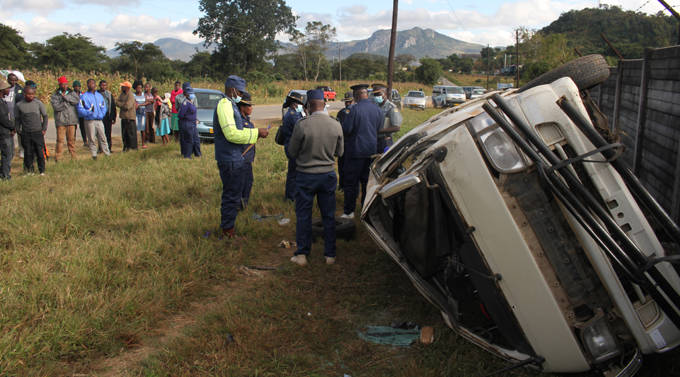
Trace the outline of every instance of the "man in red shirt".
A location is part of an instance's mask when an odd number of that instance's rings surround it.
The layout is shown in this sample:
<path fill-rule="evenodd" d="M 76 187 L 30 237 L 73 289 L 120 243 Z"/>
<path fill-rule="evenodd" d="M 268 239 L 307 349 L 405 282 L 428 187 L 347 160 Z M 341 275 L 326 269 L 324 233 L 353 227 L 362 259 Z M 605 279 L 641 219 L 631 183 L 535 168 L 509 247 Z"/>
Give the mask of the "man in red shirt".
<path fill-rule="evenodd" d="M 176 142 L 178 141 L 179 133 L 179 125 L 178 110 L 179 110 L 176 106 L 175 102 L 176 96 L 183 93 L 181 86 L 181 81 L 176 81 L 174 85 L 174 90 L 171 91 L 171 95 L 170 99 L 172 106 L 171 110 L 172 114 L 171 119 L 171 130 L 173 134 Z"/>

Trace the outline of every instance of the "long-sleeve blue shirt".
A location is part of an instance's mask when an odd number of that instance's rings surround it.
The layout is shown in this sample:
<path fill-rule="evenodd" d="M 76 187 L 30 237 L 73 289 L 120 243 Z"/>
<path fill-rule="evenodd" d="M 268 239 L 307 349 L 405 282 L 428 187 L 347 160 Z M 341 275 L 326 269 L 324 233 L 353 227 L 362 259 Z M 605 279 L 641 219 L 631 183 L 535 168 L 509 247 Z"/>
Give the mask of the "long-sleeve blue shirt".
<path fill-rule="evenodd" d="M 299 120 L 303 118 L 302 114 L 294 110 L 289 108 L 289 109 L 284 116 L 280 130 L 286 155 L 288 156 L 288 146 L 294 130 L 296 124 Z"/>
<path fill-rule="evenodd" d="M 196 126 L 197 113 L 196 107 L 190 100 L 186 99 L 181 103 L 179 108 L 178 115 L 179 121 L 181 125 L 186 126 Z"/>
<path fill-rule="evenodd" d="M 384 117 L 379 107 L 371 99 L 364 99 L 351 107 L 349 114 L 346 115 L 342 125 L 345 142 L 345 158 L 364 158 L 369 157 L 377 153 L 377 137 L 378 131 L 382 126 L 384 121 Z"/>
<path fill-rule="evenodd" d="M 88 91 L 81 94 L 79 103 L 77 108 L 78 116 L 83 118 L 86 120 L 102 120 L 107 113 L 108 108 L 107 107 L 106 101 L 100 93 L 95 91 L 94 93 Z"/>

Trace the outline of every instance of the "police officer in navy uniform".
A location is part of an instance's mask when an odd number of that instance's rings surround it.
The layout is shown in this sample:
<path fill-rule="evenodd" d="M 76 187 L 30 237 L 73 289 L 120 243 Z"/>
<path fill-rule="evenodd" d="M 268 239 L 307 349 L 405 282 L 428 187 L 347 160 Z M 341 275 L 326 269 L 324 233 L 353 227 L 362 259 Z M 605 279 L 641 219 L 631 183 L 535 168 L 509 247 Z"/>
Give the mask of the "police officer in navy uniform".
<path fill-rule="evenodd" d="M 291 92 L 284 103 L 284 108 L 287 107 L 288 109 L 285 114 L 279 131 L 280 133 L 278 143 L 284 146 L 284 150 L 287 158 L 288 158 L 288 168 L 285 187 L 285 199 L 292 201 L 295 201 L 295 188 L 296 166 L 295 159 L 290 157 L 288 150 L 288 145 L 294 130 L 295 124 L 305 116 L 303 105 L 305 105 L 302 95 L 296 92 Z"/>
<path fill-rule="evenodd" d="M 312 212 L 315 196 L 318 204 L 323 222 L 324 234 L 324 253 L 326 264 L 331 264 L 335 263 L 336 254 L 335 211 L 336 202 L 335 197 L 336 183 L 335 166 L 335 156 L 342 156 L 344 147 L 342 127 L 337 121 L 329 116 L 325 110 L 324 94 L 321 89 L 307 91 L 307 107 L 310 115 L 298 121 L 290 140 L 288 152 L 296 161 L 297 168 L 295 209 L 296 213 L 296 239 L 298 247 L 291 261 L 302 266 L 307 265 L 307 257 L 311 251 L 312 239 Z"/>
<path fill-rule="evenodd" d="M 215 155 L 223 186 L 221 202 L 221 223 L 222 235 L 230 239 L 235 237 L 234 227 L 237 214 L 241 204 L 246 172 L 246 163 L 243 153 L 247 145 L 255 144 L 259 138 L 264 138 L 268 136 L 268 130 L 264 128 L 245 128 L 243 119 L 237 107 L 243 96 L 247 94 L 245 80 L 239 76 L 230 75 L 225 82 L 225 91 L 226 97 L 219 101 L 213 116 Z"/>
<path fill-rule="evenodd" d="M 357 103 L 352 106 L 342 125 L 345 141 L 345 149 L 343 165 L 344 195 L 344 209 L 342 217 L 348 219 L 354 218 L 354 214 L 360 183 L 362 192 L 361 199 L 362 206 L 365 199 L 371 157 L 376 154 L 377 148 L 378 131 L 382 128 L 384 121 L 383 113 L 373 100 L 368 98 L 367 84 L 359 84 L 351 87 Z"/>
<path fill-rule="evenodd" d="M 336 116 L 336 118 L 341 125 L 344 120 L 349 113 L 350 112 L 350 108 L 354 101 L 353 92 L 349 91 L 345 93 L 344 100 L 345 108 L 341 109 Z M 338 186 L 339 190 L 343 190 L 344 185 L 343 174 L 343 165 L 344 157 L 340 156 L 342 157 L 338 157 Z"/>
<path fill-rule="evenodd" d="M 241 209 L 245 209 L 248 203 L 254 180 L 253 175 L 253 165 L 256 149 L 254 144 L 242 146 L 244 150 L 242 154 L 246 165 L 245 170 L 243 192 L 241 200 Z M 243 120 L 243 128 L 255 129 L 254 124 L 250 121 L 250 116 L 252 113 L 252 107 L 253 105 L 251 95 L 248 93 L 244 93 L 241 100 L 237 105 L 241 116 Z"/>
<path fill-rule="evenodd" d="M 392 135 L 400 130 L 400 127 L 403 122 L 403 118 L 401 113 L 395 104 L 389 100 L 386 94 L 387 92 L 387 87 L 382 84 L 372 84 L 373 91 L 372 93 L 375 102 L 380 108 L 383 114 L 384 122 L 378 133 L 378 140 L 377 153 L 384 153 L 393 143 Z"/>

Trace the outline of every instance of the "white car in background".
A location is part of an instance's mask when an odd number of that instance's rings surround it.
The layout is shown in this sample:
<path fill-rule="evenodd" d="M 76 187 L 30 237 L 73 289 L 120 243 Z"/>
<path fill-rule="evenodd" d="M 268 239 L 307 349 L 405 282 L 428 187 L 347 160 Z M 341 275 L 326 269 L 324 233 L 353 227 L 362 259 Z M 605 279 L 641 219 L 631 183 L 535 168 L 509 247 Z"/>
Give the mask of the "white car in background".
<path fill-rule="evenodd" d="M 487 91 L 485 89 L 477 88 L 478 89 L 473 89 L 470 95 L 470 100 L 480 98 L 485 95 Z"/>
<path fill-rule="evenodd" d="M 608 126 L 590 120 L 588 110 L 596 110 L 595 104 L 581 99 L 580 92 L 605 80 L 610 72 L 602 55 L 588 55 L 549 72 L 520 90 L 509 90 L 444 111 L 407 133 L 372 164 L 361 218 L 375 242 L 393 258 L 424 297 L 440 310 L 446 323 L 465 339 L 513 364 L 494 375 L 509 375 L 509 369 L 528 365 L 546 372 L 582 372 L 593 370 L 620 377 L 634 375 L 641 367 L 642 355 L 669 351 L 680 345 L 680 277 L 673 263 L 679 262 L 680 229 L 635 178 L 622 160 L 616 158 L 621 144 L 606 141 L 596 129 Z"/>
<path fill-rule="evenodd" d="M 415 108 L 419 109 L 424 110 L 426 106 L 426 94 L 422 91 L 415 91 L 413 90 L 408 92 L 406 96 L 403 97 L 403 107 L 408 108 Z"/>

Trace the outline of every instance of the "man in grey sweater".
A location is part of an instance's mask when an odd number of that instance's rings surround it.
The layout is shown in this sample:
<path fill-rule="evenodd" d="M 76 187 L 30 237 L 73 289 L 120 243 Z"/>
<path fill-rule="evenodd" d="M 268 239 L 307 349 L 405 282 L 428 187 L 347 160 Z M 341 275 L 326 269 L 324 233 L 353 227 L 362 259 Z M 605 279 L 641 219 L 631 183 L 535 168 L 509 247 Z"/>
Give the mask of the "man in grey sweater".
<path fill-rule="evenodd" d="M 16 127 L 22 136 L 21 138 L 24 150 L 24 170 L 29 173 L 34 173 L 33 159 L 37 157 L 37 163 L 40 175 L 44 175 L 45 171 L 45 159 L 44 152 L 45 148 L 44 135 L 46 133 L 48 122 L 48 117 L 46 109 L 44 105 L 39 99 L 35 98 L 36 89 L 28 86 L 24 89 L 24 98 L 14 106 Z"/>
<path fill-rule="evenodd" d="M 295 201 L 295 206 L 297 222 L 296 227 L 296 240 L 298 248 L 291 261 L 302 266 L 307 265 L 307 257 L 310 253 L 312 240 L 312 206 L 316 195 L 322 217 L 324 232 L 324 252 L 326 263 L 332 265 L 335 261 L 336 253 L 335 212 L 336 206 L 335 193 L 337 181 L 335 171 L 335 157 L 341 157 L 344 151 L 343 134 L 341 125 L 324 111 L 324 94 L 322 90 L 309 90 L 307 94 L 307 107 L 309 116 L 298 121 L 295 127 L 288 146 L 288 153 L 290 157 L 295 159 L 297 167 Z"/>

